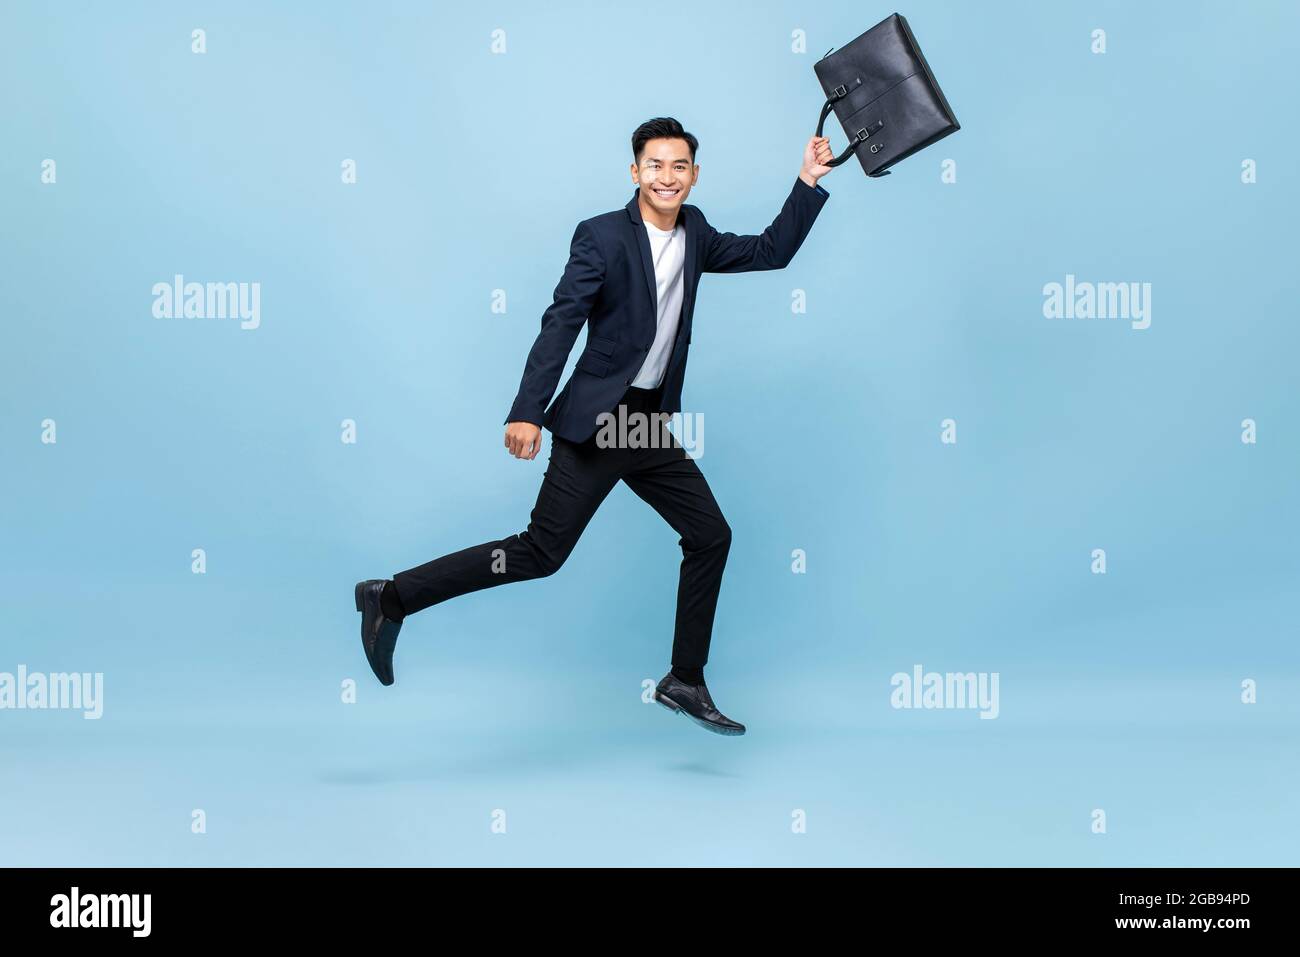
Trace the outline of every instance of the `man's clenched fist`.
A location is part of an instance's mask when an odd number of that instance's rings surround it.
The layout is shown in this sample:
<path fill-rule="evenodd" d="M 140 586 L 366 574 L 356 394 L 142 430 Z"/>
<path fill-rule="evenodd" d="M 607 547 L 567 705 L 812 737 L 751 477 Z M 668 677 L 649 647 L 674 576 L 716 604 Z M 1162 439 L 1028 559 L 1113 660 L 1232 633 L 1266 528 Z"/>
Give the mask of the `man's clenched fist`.
<path fill-rule="evenodd" d="M 805 146 L 802 166 L 799 175 L 809 186 L 816 186 L 817 180 L 831 172 L 835 168 L 827 165 L 835 157 L 829 145 L 829 138 L 813 135 Z"/>
<path fill-rule="evenodd" d="M 508 452 L 517 458 L 534 459 L 540 450 L 541 444 L 541 428 L 533 423 L 525 422 L 512 422 L 507 424 L 504 441 Z"/>

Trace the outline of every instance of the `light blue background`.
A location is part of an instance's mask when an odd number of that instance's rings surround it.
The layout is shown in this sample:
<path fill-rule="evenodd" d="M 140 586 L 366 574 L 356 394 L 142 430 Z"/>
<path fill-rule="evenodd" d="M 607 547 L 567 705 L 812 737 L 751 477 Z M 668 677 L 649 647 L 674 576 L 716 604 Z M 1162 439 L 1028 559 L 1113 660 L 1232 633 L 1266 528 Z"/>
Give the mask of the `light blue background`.
<path fill-rule="evenodd" d="M 6 4 L 0 28 L 3 532 L 1 670 L 104 672 L 105 714 L 0 711 L 0 864 L 435 864 L 1292 865 L 1297 864 L 1297 474 L 1294 43 L 1300 17 L 1292 3 L 746 3 L 667 9 L 634 4 Z M 362 657 L 351 586 L 525 527 L 550 449 L 524 463 L 504 452 L 501 427 L 578 221 L 628 201 L 631 130 L 648 117 L 673 114 L 701 140 L 695 202 L 718 229 L 758 233 L 781 208 L 823 99 L 811 63 L 898 9 L 907 16 L 963 129 L 875 181 L 850 161 L 821 181 L 832 196 L 789 269 L 702 279 L 683 403 L 706 418 L 703 469 L 735 533 L 706 672 L 719 707 L 750 727 L 743 739 L 714 737 L 639 697 L 668 667 L 679 556 L 676 534 L 622 484 L 610 496 L 557 576 L 467 595 L 408 618 L 397 647 L 395 686 L 378 685 Z M 1001 717 L 890 708 L 890 675 L 912 669 L 999 672 Z M 178 272 L 195 281 L 261 282 L 262 325 L 152 318 L 152 285 Z M 1043 318 L 1043 284 L 1082 280 L 1152 282 L 1152 325 Z M 191 548 L 207 549 L 207 575 L 190 574 Z M 1091 549 L 1107 549 L 1108 574 L 1090 574 Z M 957 420 L 958 444 L 939 443 L 940 421 Z M 1258 704 L 1238 702 L 1244 678 L 1259 682 Z M 358 680 L 358 704 L 339 703 L 343 679 Z M 39 183 L 43 159 L 57 160 L 57 186 Z M 1258 161 L 1258 184 L 1240 183 L 1242 159 Z M 190 834 L 191 809 L 207 811 L 208 833 Z M 1106 810 L 1108 834 L 1089 833 L 1092 809 Z M 1239 441 L 1245 417 L 1259 422 L 1256 446 Z M 341 420 L 358 422 L 358 444 L 340 443 Z M 190 53 L 192 28 L 207 30 L 207 54 Z M 358 184 L 339 182 L 344 158 L 357 160 Z M 807 290 L 808 313 L 791 314 L 791 290 Z M 44 418 L 57 420 L 57 445 L 39 442 Z M 790 573 L 794 548 L 807 550 L 807 575 Z M 507 811 L 508 834 L 489 833 L 495 808 Z M 807 834 L 789 832 L 793 809 L 808 813 Z M 958 182 L 940 183 L 942 160 L 956 160 Z M 507 54 L 489 53 L 495 28 L 506 30 Z M 793 30 L 807 31 L 807 54 L 790 52 Z M 489 311 L 496 288 L 507 290 L 508 313 Z"/>

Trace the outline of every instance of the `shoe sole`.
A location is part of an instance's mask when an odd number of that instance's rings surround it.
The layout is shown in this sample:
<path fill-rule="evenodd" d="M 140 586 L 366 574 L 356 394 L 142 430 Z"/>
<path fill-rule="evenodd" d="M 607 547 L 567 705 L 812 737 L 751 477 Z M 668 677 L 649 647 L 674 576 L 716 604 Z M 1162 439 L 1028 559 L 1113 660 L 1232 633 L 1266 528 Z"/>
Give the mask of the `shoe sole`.
<path fill-rule="evenodd" d="M 695 717 L 679 705 L 656 691 L 654 697 L 655 701 L 670 711 L 683 715 L 705 729 L 714 733 L 729 736 L 739 736 L 744 734 L 745 730 L 736 730 L 723 728 Z"/>

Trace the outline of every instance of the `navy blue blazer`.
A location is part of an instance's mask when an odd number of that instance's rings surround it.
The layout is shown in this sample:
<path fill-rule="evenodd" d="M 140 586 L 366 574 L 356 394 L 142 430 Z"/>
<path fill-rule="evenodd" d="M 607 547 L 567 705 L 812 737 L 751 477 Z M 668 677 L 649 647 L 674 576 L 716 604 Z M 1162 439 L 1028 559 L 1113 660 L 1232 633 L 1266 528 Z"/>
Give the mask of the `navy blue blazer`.
<path fill-rule="evenodd" d="M 568 262 L 541 321 L 541 330 L 529 353 L 519 389 L 505 422 L 535 423 L 564 438 L 581 443 L 596 432 L 600 413 L 612 412 L 645 361 L 657 331 L 657 286 L 649 240 L 639 209 L 639 186 L 625 207 L 581 221 L 574 231 Z M 672 414 L 681 410 L 681 395 L 690 341 L 696 289 L 702 272 L 731 273 L 784 268 L 793 259 L 830 194 L 819 185 L 812 188 L 798 177 L 777 218 L 758 236 L 715 231 L 697 207 L 683 203 L 678 220 L 686 229 L 683 303 L 677 334 L 663 380 L 662 411 Z M 568 382 L 547 408 L 583 322 L 589 323 L 586 345 Z"/>

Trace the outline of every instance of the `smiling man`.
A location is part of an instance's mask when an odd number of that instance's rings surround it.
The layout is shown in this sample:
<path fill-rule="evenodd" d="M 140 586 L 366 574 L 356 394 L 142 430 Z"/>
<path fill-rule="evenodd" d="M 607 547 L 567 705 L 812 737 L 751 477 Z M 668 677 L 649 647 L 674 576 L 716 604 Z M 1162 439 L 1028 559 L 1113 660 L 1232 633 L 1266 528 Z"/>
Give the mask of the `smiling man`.
<path fill-rule="evenodd" d="M 526 531 L 451 553 L 395 575 L 392 580 L 366 580 L 355 585 L 355 606 L 362 615 L 362 643 L 369 664 L 383 685 L 393 684 L 392 654 L 404 616 L 459 595 L 497 585 L 548 576 L 560 569 L 600 504 L 620 480 L 658 512 L 679 535 L 682 551 L 670 672 L 656 686 L 655 701 L 718 734 L 739 735 L 746 729 L 717 710 L 703 677 L 731 531 L 698 466 L 666 428 L 660 441 L 610 446 L 595 439 L 604 414 L 657 416 L 679 413 L 698 283 L 703 272 L 730 273 L 785 268 L 800 247 L 829 195 L 818 183 L 833 157 L 826 137 L 811 137 L 804 147 L 801 169 L 777 217 L 760 235 L 742 235 L 714 230 L 698 208 L 685 202 L 698 180 L 697 139 L 672 118 L 655 118 L 641 125 L 632 136 L 634 194 L 625 207 L 581 221 L 573 234 L 568 262 L 526 361 L 521 383 L 505 423 L 504 447 L 516 458 L 532 460 L 539 454 L 543 426 L 553 433 L 549 463 Z M 588 327 L 587 341 L 570 379 L 552 401 L 563 368 L 584 322 Z"/>

